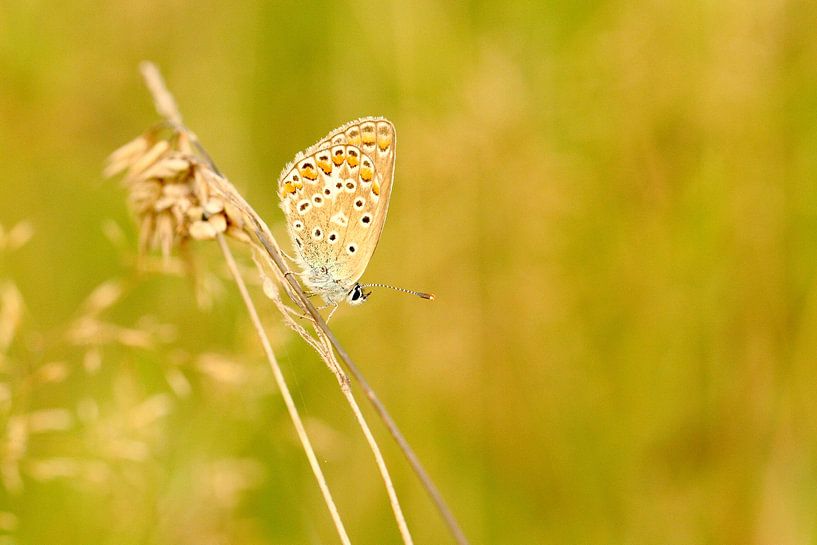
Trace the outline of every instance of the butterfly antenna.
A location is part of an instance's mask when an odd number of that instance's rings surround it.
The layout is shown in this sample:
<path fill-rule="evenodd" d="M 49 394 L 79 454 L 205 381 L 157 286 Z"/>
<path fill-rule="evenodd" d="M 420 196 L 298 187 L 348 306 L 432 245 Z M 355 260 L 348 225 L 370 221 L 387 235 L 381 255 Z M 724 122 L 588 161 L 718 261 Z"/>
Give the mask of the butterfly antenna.
<path fill-rule="evenodd" d="M 435 294 L 421 292 L 398 287 L 385 284 L 375 283 L 370 283 L 361 285 L 362 288 L 373 287 L 388 288 L 397 291 L 405 293 L 414 295 L 427 300 L 435 300 Z"/>

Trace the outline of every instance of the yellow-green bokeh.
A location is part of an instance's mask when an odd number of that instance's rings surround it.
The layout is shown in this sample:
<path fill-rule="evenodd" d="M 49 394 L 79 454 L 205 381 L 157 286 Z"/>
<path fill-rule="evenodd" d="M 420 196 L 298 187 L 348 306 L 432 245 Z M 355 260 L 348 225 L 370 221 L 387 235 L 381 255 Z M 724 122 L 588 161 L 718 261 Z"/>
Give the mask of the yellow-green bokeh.
<path fill-rule="evenodd" d="M 807 0 L 740 2 L 242 2 L 54 2 L 13 0 L 0 4 L 0 220 L 5 232 L 22 220 L 36 230 L 27 246 L 0 254 L 0 282 L 19 291 L 24 304 L 17 334 L 0 362 L 0 455 L 8 459 L 9 430 L 23 422 L 30 433 L 19 466 L 21 483 L 0 479 L 0 544 L 335 543 L 338 539 L 236 293 L 210 243 L 195 244 L 196 261 L 211 284 L 212 306 L 201 309 L 189 282 L 174 276 L 134 273 L 136 234 L 121 186 L 100 176 L 105 156 L 157 120 L 136 68 L 143 58 L 159 63 L 188 123 L 223 170 L 279 233 L 283 233 L 273 184 L 290 157 L 345 121 L 365 115 L 386 115 L 398 127 L 398 160 L 389 220 L 365 279 L 436 292 L 434 304 L 380 290 L 365 306 L 338 310 L 332 324 L 426 464 L 473 543 L 817 544 L 817 105 L 817 7 Z M 399 536 L 370 454 L 331 375 L 266 307 L 264 316 L 354 543 L 397 543 Z M 103 314 L 106 322 L 150 334 L 152 342 L 108 342 L 97 352 L 67 339 L 87 294 L 106 281 L 123 281 L 123 296 Z M 417 543 L 451 543 L 431 503 L 380 426 L 375 424 Z M 63 415 L 62 429 L 32 430 L 30 415 Z M 121 245 L 110 241 L 117 224 L 125 234 Z"/>

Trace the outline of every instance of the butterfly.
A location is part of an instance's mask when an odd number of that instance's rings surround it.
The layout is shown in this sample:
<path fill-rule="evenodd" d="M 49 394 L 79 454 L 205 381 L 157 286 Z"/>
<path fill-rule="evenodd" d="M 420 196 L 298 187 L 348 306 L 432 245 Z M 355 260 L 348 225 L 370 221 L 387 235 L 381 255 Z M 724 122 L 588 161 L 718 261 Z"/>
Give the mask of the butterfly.
<path fill-rule="evenodd" d="M 387 214 L 394 178 L 396 134 L 393 124 L 383 117 L 364 117 L 350 122 L 332 131 L 314 145 L 299 154 L 284 168 L 278 181 L 278 192 L 288 231 L 296 254 L 295 261 L 302 269 L 301 280 L 312 292 L 321 296 L 328 306 L 336 306 L 344 300 L 353 305 L 362 304 L 369 296 L 366 287 L 387 287 L 433 300 L 433 295 L 377 284 L 363 284 L 359 282 L 373 254 L 381 235 Z"/>

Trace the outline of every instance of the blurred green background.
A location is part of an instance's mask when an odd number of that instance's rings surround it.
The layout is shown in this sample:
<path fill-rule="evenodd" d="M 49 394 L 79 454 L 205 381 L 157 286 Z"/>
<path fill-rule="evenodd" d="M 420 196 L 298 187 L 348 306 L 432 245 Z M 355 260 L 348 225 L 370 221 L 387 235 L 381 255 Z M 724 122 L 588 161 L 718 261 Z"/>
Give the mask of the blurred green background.
<path fill-rule="evenodd" d="M 120 184 L 100 177 L 105 156 L 157 120 L 136 68 L 143 58 L 158 62 L 189 123 L 221 167 L 279 234 L 283 232 L 273 184 L 290 157 L 347 120 L 381 114 L 395 122 L 399 138 L 395 189 L 383 238 L 364 278 L 437 293 L 434 304 L 380 290 L 365 306 L 338 310 L 332 323 L 434 477 L 473 543 L 817 544 L 817 6 L 813 1 L 403 2 L 54 2 L 10 0 L 0 6 L 0 544 L 227 544 L 337 543 L 337 538 L 234 287 L 227 281 L 214 244 L 195 244 L 201 289 L 179 275 L 135 271 L 136 232 Z M 271 335 L 354 543 L 395 543 L 400 539 L 370 453 L 331 375 L 262 301 Z M 401 456 L 372 416 L 417 544 L 453 542 Z"/>

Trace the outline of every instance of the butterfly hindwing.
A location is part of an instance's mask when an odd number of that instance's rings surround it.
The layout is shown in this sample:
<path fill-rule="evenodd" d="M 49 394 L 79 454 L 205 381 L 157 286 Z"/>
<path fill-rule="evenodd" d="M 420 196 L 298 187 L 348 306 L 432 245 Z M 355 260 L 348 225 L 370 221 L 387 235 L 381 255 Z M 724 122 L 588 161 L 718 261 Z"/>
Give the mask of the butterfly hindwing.
<path fill-rule="evenodd" d="M 307 284 L 329 302 L 334 302 L 354 285 L 364 272 L 376 247 L 386 219 L 394 172 L 396 136 L 393 125 L 383 118 L 362 118 L 340 127 L 296 157 L 279 178 L 278 189 L 287 221 L 287 227 Z"/>

